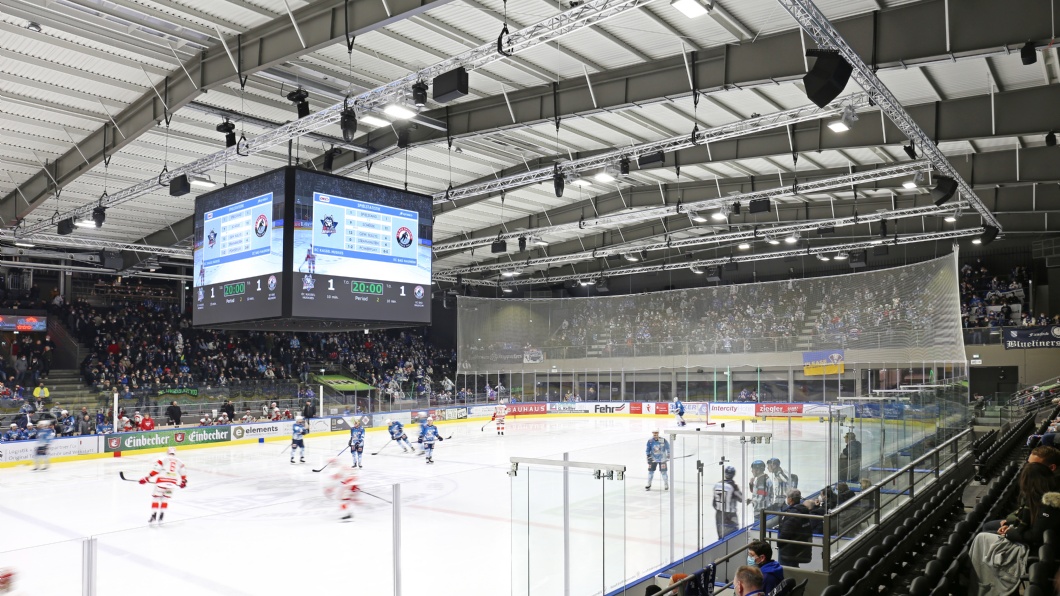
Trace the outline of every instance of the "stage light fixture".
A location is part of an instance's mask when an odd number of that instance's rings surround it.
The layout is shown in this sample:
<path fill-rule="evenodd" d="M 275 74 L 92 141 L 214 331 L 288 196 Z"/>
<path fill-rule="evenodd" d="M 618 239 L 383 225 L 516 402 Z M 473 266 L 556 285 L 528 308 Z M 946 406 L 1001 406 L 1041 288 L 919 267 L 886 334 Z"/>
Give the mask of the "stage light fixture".
<path fill-rule="evenodd" d="M 375 127 L 386 127 L 391 125 L 391 122 L 382 118 L 369 114 L 365 114 L 360 117 L 359 121 L 367 125 Z"/>
<path fill-rule="evenodd" d="M 844 251 L 838 252 L 834 258 L 837 260 L 844 260 L 848 259 L 849 256 L 847 252 Z"/>
<path fill-rule="evenodd" d="M 699 223 L 704 223 L 708 221 L 707 218 L 698 213 L 693 211 L 694 212 L 689 212 L 690 219 L 694 222 Z"/>
<path fill-rule="evenodd" d="M 384 113 L 396 119 L 402 120 L 406 120 L 416 115 L 416 112 L 405 105 L 396 103 L 392 103 L 387 105 L 384 109 Z"/>
<path fill-rule="evenodd" d="M 565 178 L 563 174 L 559 171 L 558 166 L 554 172 L 554 189 L 556 197 L 559 198 L 563 197 L 565 184 Z"/>
<path fill-rule="evenodd" d="M 784 242 L 790 244 L 794 244 L 800 240 L 801 234 L 797 231 L 793 231 L 789 236 L 785 238 Z"/>
<path fill-rule="evenodd" d="M 1037 63 L 1037 51 L 1034 42 L 1027 42 L 1020 50 L 1022 65 L 1031 65 Z"/>
<path fill-rule="evenodd" d="M 709 13 L 708 7 L 703 4 L 698 0 L 671 0 L 670 5 L 690 19 L 699 17 Z"/>
<path fill-rule="evenodd" d="M 106 207 L 99 205 L 93 209 L 92 215 L 92 219 L 96 228 L 101 228 L 106 220 Z"/>
<path fill-rule="evenodd" d="M 822 253 L 818 253 L 820 254 L 817 254 L 817 260 L 825 262 L 830 261 L 830 258 Z"/>
<path fill-rule="evenodd" d="M 348 143 L 353 142 L 358 129 L 358 120 L 355 110 L 351 107 L 345 107 L 341 113 L 340 122 L 340 127 L 342 134 L 343 140 Z"/>
<path fill-rule="evenodd" d="M 903 150 L 911 160 L 917 160 L 918 158 L 916 153 L 915 144 L 914 140 L 910 140 L 909 145 L 903 146 Z"/>
<path fill-rule="evenodd" d="M 309 115 L 308 92 L 302 88 L 298 88 L 287 94 L 287 99 L 296 105 L 298 119 L 304 118 Z"/>
<path fill-rule="evenodd" d="M 781 242 L 772 236 L 767 235 L 766 238 L 766 242 L 771 245 L 779 245 L 780 243 Z"/>
<path fill-rule="evenodd" d="M 626 253 L 622 255 L 624 259 L 630 262 L 639 262 L 639 258 L 636 253 Z"/>
<path fill-rule="evenodd" d="M 419 107 L 425 107 L 427 100 L 427 95 L 428 87 L 426 83 L 422 81 L 419 81 L 411 86 L 413 104 Z"/>
<path fill-rule="evenodd" d="M 647 250 L 643 250 L 640 252 L 640 256 L 642 261 L 646 261 L 648 258 L 648 252 Z"/>
<path fill-rule="evenodd" d="M 207 175 L 189 174 L 188 179 L 191 186 L 195 186 L 203 188 L 213 188 L 217 187 L 217 183 L 213 182 L 211 178 Z"/>
<path fill-rule="evenodd" d="M 747 242 L 743 242 L 738 245 L 738 249 L 743 250 L 747 250 L 750 248 L 750 244 Z"/>
<path fill-rule="evenodd" d="M 629 158 L 625 157 L 619 161 L 619 171 L 622 176 L 628 176 L 630 172 L 630 162 Z"/>
<path fill-rule="evenodd" d="M 527 239 L 524 235 L 518 238 L 518 249 L 520 253 L 525 252 L 527 245 Z"/>
<path fill-rule="evenodd" d="M 828 126 L 833 132 L 841 133 L 850 130 L 858 119 L 858 115 L 852 106 L 846 106 L 842 112 L 840 118 L 834 120 L 829 123 Z"/>
<path fill-rule="evenodd" d="M 1045 137 L 1045 142 L 1046 146 L 1052 147 L 1057 145 L 1057 137 L 1054 132 L 1050 131 Z"/>
<path fill-rule="evenodd" d="M 227 120 L 218 125 L 215 130 L 225 135 L 226 148 L 234 147 L 237 143 L 237 139 L 235 133 L 235 124 Z"/>
<path fill-rule="evenodd" d="M 60 235 L 68 235 L 74 232 L 75 226 L 73 218 L 68 218 L 59 221 L 57 225 L 57 233 Z"/>

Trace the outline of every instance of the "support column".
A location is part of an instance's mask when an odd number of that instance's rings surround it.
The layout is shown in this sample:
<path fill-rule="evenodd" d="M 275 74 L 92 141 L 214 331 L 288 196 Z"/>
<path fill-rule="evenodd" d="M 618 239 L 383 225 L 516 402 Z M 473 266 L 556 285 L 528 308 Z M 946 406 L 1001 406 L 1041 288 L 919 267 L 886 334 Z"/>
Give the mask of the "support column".
<path fill-rule="evenodd" d="M 678 396 L 679 386 L 678 375 L 676 369 L 671 371 L 671 396 Z M 681 395 L 682 402 L 687 396 L 685 395 Z"/>
<path fill-rule="evenodd" d="M 392 495 L 392 516 L 393 580 L 394 596 L 401 596 L 401 528 L 400 505 L 400 484 L 394 484 Z"/>
<path fill-rule="evenodd" d="M 795 388 L 794 369 L 789 367 L 787 373 L 788 371 L 788 403 L 794 402 Z"/>

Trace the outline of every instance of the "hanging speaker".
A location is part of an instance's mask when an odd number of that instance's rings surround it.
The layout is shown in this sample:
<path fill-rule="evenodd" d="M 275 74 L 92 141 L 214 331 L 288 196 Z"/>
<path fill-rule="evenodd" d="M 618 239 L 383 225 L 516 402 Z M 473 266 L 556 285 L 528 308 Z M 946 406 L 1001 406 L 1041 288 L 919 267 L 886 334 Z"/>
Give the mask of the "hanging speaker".
<path fill-rule="evenodd" d="M 957 182 L 953 178 L 946 176 L 938 176 L 936 179 L 936 187 L 931 190 L 930 194 L 936 206 L 940 206 L 945 203 L 953 197 L 957 190 L 958 186 Z"/>
<path fill-rule="evenodd" d="M 985 230 L 981 237 L 981 242 L 983 246 L 989 244 L 995 240 L 999 233 L 999 229 L 997 227 L 990 225 L 984 226 Z"/>
<path fill-rule="evenodd" d="M 761 199 L 756 199 L 749 202 L 749 213 L 753 213 L 770 212 L 771 201 L 767 198 L 763 198 Z"/>
<path fill-rule="evenodd" d="M 824 108 L 843 92 L 852 72 L 852 67 L 836 50 L 808 50 L 806 56 L 817 56 L 813 66 L 803 79 L 807 97 L 819 107 Z"/>

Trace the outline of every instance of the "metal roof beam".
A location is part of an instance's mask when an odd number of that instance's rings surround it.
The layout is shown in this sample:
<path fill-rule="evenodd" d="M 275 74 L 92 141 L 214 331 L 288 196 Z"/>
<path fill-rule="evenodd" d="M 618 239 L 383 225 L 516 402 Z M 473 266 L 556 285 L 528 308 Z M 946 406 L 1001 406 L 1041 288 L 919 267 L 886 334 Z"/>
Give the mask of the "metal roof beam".
<path fill-rule="evenodd" d="M 243 34 L 238 43 L 235 39 L 228 42 L 233 54 L 242 56 L 242 76 L 282 63 L 291 58 L 323 48 L 345 38 L 344 0 L 319 0 L 293 12 L 307 45 L 302 45 L 286 14 Z M 114 117 L 124 136 L 115 132 L 109 123 L 97 130 L 57 160 L 52 174 L 62 188 L 103 160 L 105 135 L 107 155 L 112 155 L 155 125 L 164 115 L 165 110 L 154 90 L 149 90 Z M 183 66 L 197 80 L 194 86 L 179 66 L 167 78 L 168 90 L 163 82 L 157 86 L 168 99 L 169 110 L 175 111 L 207 90 L 237 80 L 237 74 L 226 52 L 218 45 L 205 55 L 188 60 Z M 452 0 L 388 0 L 387 5 L 393 16 L 389 15 L 384 5 L 376 0 L 353 0 L 350 7 L 350 33 L 358 36 L 450 2 Z M 27 208 L 20 204 L 17 212 L 22 219 L 55 191 L 50 176 L 43 171 L 39 171 L 19 186 L 31 205 Z M 0 213 L 12 213 L 16 193 L 8 193 L 0 202 Z M 85 164 L 82 153 L 89 159 Z"/>

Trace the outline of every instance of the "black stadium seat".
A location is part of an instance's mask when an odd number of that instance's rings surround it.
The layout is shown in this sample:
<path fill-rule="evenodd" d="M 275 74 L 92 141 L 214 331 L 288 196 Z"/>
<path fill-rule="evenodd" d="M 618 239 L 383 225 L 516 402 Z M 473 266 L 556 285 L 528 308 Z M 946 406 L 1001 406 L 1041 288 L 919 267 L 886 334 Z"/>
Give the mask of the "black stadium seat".
<path fill-rule="evenodd" d="M 929 596 L 936 583 L 927 577 L 921 576 L 914 579 L 910 587 L 910 596 Z"/>

